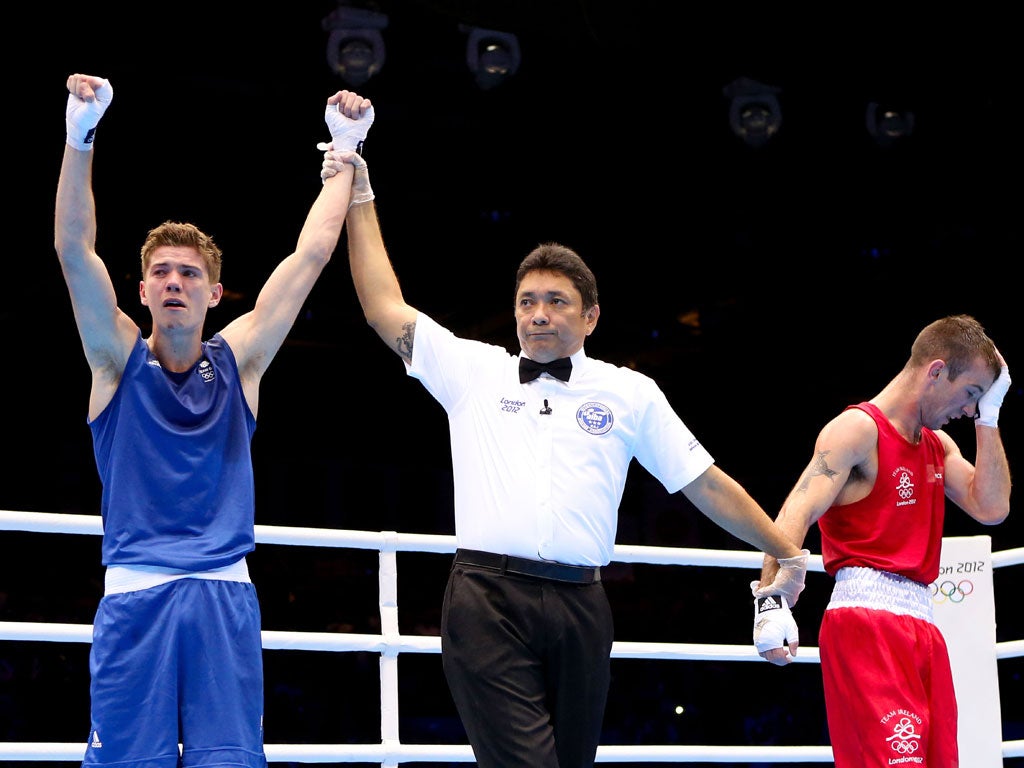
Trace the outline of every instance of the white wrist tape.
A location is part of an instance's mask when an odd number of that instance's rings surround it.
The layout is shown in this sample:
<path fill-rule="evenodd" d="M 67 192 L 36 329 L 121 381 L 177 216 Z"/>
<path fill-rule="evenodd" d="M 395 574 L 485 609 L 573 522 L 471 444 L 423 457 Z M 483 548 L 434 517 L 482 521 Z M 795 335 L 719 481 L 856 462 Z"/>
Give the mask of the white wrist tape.
<path fill-rule="evenodd" d="M 333 149 L 337 151 L 350 151 L 361 152 L 363 143 L 374 120 L 374 111 L 372 107 L 368 108 L 361 118 L 356 119 L 348 117 L 341 112 L 338 105 L 328 104 L 325 111 L 325 120 L 332 136 Z"/>
<path fill-rule="evenodd" d="M 791 642 L 799 642 L 799 631 L 786 599 L 783 595 L 767 595 L 754 598 L 754 618 L 753 641 L 759 653 L 779 648 L 787 648 Z"/>
<path fill-rule="evenodd" d="M 977 408 L 976 423 L 984 426 L 997 427 L 999 414 L 1003 400 L 1010 386 L 1011 382 L 1008 366 L 1004 364 L 998 377 L 979 400 Z"/>
<path fill-rule="evenodd" d="M 66 108 L 66 119 L 67 143 L 74 148 L 81 151 L 87 151 L 92 149 L 97 125 L 113 98 L 113 88 L 108 79 L 95 89 L 95 98 L 91 101 L 87 101 L 74 93 L 69 93 Z"/>

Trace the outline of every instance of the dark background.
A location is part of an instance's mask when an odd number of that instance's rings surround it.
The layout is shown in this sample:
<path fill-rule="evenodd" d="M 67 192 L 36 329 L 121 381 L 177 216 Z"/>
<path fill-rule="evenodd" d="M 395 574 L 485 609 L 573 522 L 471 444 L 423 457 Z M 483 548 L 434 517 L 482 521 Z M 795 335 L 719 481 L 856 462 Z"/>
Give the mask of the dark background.
<path fill-rule="evenodd" d="M 982 320 L 1017 374 L 1000 421 L 1012 468 L 1020 468 L 1021 398 L 1019 65 L 1009 17 L 973 6 L 970 15 L 888 15 L 880 8 L 796 14 L 764 8 L 679 9 L 675 3 L 547 2 L 387 2 L 386 64 L 359 92 L 374 100 L 376 116 L 365 150 L 386 240 L 408 300 L 457 332 L 516 348 L 512 310 L 515 266 L 536 243 L 554 239 L 579 250 L 598 276 L 603 314 L 587 352 L 652 374 L 711 454 L 773 514 L 809 458 L 817 430 L 847 403 L 874 396 L 902 366 L 917 330 L 943 314 L 968 311 Z M 139 248 L 148 229 L 167 219 L 190 220 L 212 235 L 224 251 L 227 300 L 210 315 L 210 334 L 249 307 L 274 265 L 290 252 L 318 188 L 325 97 L 347 86 L 326 64 L 328 1 L 256 6 L 190 1 L 112 8 L 64 3 L 24 5 L 9 17 L 8 38 L 23 53 L 7 67 L 8 270 L 0 321 L 9 355 L 0 509 L 98 515 L 99 490 L 85 418 L 89 379 L 53 245 L 53 201 L 64 142 L 65 79 L 75 71 L 110 77 L 116 96 L 97 132 L 95 178 L 101 251 L 125 309 L 147 322 L 137 298 Z M 452 534 L 450 458 L 445 413 L 365 325 L 351 286 L 343 241 L 264 382 L 255 450 L 259 524 Z M 828 744 L 818 666 L 616 660 L 604 744 Z M 615 564 L 605 573 L 620 640 L 744 644 L 750 638 L 749 573 L 729 569 Z M 267 743 L 379 742 L 377 654 L 266 651 Z M 376 552 L 261 545 L 249 559 L 268 630 L 378 632 Z M 88 644 L 0 643 L 0 739 L 83 743 L 88 731 Z M 6 532 L 0 562 L 0 620 L 89 623 L 103 589 L 98 538 Z M 618 543 L 746 549 L 636 468 L 623 500 Z M 401 657 L 402 742 L 465 743 L 435 654 Z M 398 556 L 401 632 L 436 635 L 448 557 L 408 553 Z M 725 87 L 742 76 L 778 87 L 783 123 L 768 145 L 749 148 L 730 131 Z M 515 32 L 522 50 L 521 67 L 507 83 L 481 90 L 467 67 L 463 24 Z M 914 111 L 914 132 L 906 141 L 884 149 L 865 130 L 870 101 Z M 1020 658 L 999 661 L 1004 740 L 1024 738 Z M 1013 605 L 1022 574 L 1012 567 L 995 572 L 999 642 L 1024 639 L 1024 625 Z M 1015 513 L 1001 526 L 984 528 L 950 506 L 947 535 L 990 535 L 994 552 L 1024 546 L 1024 528 Z M 812 573 L 797 613 L 805 645 L 814 647 L 830 581 Z M 971 456 L 974 427 L 956 422 L 947 429 Z"/>

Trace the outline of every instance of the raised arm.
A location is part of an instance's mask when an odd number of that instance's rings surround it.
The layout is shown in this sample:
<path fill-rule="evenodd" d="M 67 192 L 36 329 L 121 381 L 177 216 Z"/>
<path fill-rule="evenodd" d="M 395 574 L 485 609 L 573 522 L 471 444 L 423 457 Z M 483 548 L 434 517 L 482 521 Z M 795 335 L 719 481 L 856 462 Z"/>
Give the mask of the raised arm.
<path fill-rule="evenodd" d="M 384 244 L 365 161 L 356 154 L 329 152 L 325 155 L 324 176 L 332 176 L 343 164 L 354 164 L 356 169 L 354 181 L 352 206 L 349 211 L 346 223 L 349 257 L 354 286 L 367 322 L 388 346 L 407 362 L 411 362 L 417 310 L 405 302 L 401 289 Z"/>
<path fill-rule="evenodd" d="M 255 413 L 257 404 L 259 381 L 281 346 L 320 274 L 330 259 L 338 243 L 351 197 L 353 167 L 349 165 L 333 178 L 323 179 L 321 190 L 309 211 L 297 240 L 295 251 L 278 264 L 259 293 L 252 310 L 235 319 L 221 332 L 231 347 L 238 363 L 247 397 Z M 375 115 L 370 101 L 350 91 L 340 91 L 328 99 L 324 117 L 336 147 L 353 150 L 363 143 Z"/>
<path fill-rule="evenodd" d="M 93 379 L 89 410 L 90 418 L 95 416 L 107 403 L 119 380 L 132 345 L 138 333 L 138 326 L 117 307 L 115 290 L 106 267 L 96 252 L 96 209 L 92 186 L 93 146 L 97 125 L 113 98 L 113 86 L 102 77 L 74 73 L 67 79 L 68 97 L 66 112 L 67 136 L 58 184 L 55 205 L 55 248 L 69 292 L 75 319 Z"/>

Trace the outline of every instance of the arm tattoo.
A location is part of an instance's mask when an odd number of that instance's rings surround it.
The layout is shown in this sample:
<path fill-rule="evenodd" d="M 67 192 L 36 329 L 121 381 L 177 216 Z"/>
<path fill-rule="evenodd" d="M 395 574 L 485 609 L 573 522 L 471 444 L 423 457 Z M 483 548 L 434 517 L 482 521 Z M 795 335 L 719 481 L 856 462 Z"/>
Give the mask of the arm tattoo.
<path fill-rule="evenodd" d="M 804 477 L 797 489 L 800 492 L 805 492 L 809 486 L 810 480 L 815 476 L 825 476 L 830 479 L 839 473 L 829 468 L 825 458 L 830 451 L 820 451 L 808 472 Z"/>
<path fill-rule="evenodd" d="M 411 363 L 412 356 L 414 335 L 415 335 L 415 322 L 410 322 L 403 325 L 403 335 L 397 337 L 395 346 L 397 353 Z"/>

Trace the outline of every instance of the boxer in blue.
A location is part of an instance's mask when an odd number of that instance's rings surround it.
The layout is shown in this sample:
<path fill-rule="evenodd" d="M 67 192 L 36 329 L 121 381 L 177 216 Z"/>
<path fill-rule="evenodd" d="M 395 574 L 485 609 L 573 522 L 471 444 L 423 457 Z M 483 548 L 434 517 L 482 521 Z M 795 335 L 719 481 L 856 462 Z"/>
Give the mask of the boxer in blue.
<path fill-rule="evenodd" d="M 151 313 L 152 329 L 148 336 L 118 305 L 107 267 L 96 252 L 96 210 L 92 187 L 93 147 L 98 123 L 113 99 L 113 85 L 103 77 L 75 74 L 68 78 L 67 137 L 56 198 L 55 243 L 92 379 L 87 415 L 100 479 L 105 591 L 95 615 L 90 661 L 91 727 L 83 766 L 130 765 L 163 768 L 198 766 L 266 766 L 263 744 L 263 679 L 260 609 L 244 558 L 254 549 L 254 481 L 250 447 L 256 425 L 260 380 L 284 341 L 313 286 L 336 248 L 350 201 L 353 174 L 324 181 L 298 237 L 295 251 L 277 265 L 251 307 L 205 341 L 202 336 L 208 312 L 222 300 L 221 251 L 211 238 L 191 223 L 168 221 L 150 231 L 141 249 L 140 301 Z M 373 120 L 372 104 L 357 94 L 343 90 L 328 98 L 325 116 L 335 149 L 358 150 Z"/>

